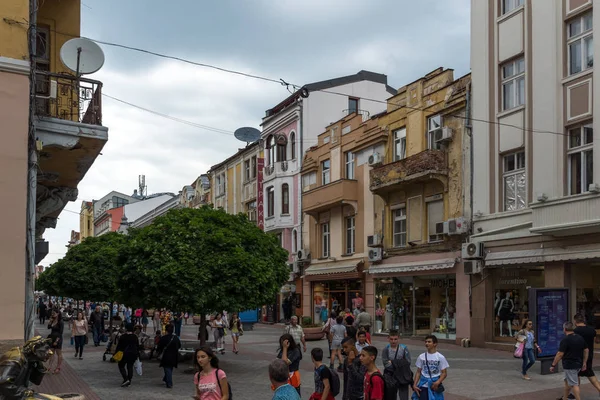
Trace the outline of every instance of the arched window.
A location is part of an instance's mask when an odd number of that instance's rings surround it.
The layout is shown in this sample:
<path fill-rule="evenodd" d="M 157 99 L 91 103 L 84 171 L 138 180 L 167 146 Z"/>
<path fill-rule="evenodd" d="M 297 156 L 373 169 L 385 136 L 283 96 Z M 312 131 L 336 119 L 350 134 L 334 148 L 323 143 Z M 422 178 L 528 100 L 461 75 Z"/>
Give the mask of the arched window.
<path fill-rule="evenodd" d="M 273 135 L 272 135 L 267 138 L 268 162 L 268 165 L 274 165 L 275 159 L 275 139 Z"/>
<path fill-rule="evenodd" d="M 292 131 L 289 136 L 290 147 L 291 149 L 290 156 L 290 160 L 292 160 L 296 159 L 296 149 L 295 132 Z"/>
<path fill-rule="evenodd" d="M 282 209 L 281 213 L 284 214 L 289 214 L 289 185 L 285 182 L 282 186 Z"/>

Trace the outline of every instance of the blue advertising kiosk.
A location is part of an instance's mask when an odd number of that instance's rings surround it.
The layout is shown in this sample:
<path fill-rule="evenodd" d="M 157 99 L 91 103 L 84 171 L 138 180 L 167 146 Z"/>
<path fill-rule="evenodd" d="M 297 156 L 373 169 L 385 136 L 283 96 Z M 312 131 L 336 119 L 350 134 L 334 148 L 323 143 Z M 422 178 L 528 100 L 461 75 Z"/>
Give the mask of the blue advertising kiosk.
<path fill-rule="evenodd" d="M 543 350 L 537 354 L 537 358 L 541 361 L 541 375 L 551 374 L 550 369 L 553 360 L 559 349 L 560 342 L 564 338 L 563 323 L 571 321 L 569 302 L 570 294 L 568 288 L 529 288 L 529 316 L 533 323 L 538 346 Z"/>
<path fill-rule="evenodd" d="M 255 310 L 247 310 L 239 313 L 239 317 L 243 325 L 243 329 L 248 331 L 253 330 L 253 325 L 258 322 L 259 310 L 257 309 L 253 309 Z"/>

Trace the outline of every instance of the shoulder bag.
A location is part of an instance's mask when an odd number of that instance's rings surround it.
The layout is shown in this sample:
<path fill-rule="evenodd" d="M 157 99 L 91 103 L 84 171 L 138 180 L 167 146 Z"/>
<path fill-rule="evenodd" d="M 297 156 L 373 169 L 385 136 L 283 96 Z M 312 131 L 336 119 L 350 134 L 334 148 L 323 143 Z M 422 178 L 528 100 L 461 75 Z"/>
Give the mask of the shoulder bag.
<path fill-rule="evenodd" d="M 445 388 L 442 383 L 440 383 L 437 390 L 434 391 L 437 393 L 443 393 L 445 390 Z M 428 363 L 427 356 L 427 352 L 425 352 L 425 355 L 426 365 L 429 372 L 430 379 L 432 379 L 431 376 L 432 376 L 430 368 Z"/>
<path fill-rule="evenodd" d="M 161 362 L 165 351 L 171 344 L 175 336 L 174 334 L 171 334 L 172 337 L 168 343 L 156 357 L 159 362 Z"/>

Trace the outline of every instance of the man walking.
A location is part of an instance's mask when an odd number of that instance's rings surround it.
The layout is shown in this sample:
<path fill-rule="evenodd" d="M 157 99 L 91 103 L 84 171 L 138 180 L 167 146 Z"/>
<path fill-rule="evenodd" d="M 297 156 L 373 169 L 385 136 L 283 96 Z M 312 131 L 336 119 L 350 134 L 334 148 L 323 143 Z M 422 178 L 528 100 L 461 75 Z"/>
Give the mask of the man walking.
<path fill-rule="evenodd" d="M 46 318 L 47 312 L 47 308 L 46 304 L 42 301 L 40 301 L 39 306 L 39 316 L 40 324 L 44 325 Z"/>
<path fill-rule="evenodd" d="M 103 312 L 101 306 L 97 305 L 94 312 L 90 315 L 89 322 L 92 326 L 94 344 L 96 347 L 100 345 L 101 338 L 103 333 L 104 325 L 105 321 Z"/>
<path fill-rule="evenodd" d="M 559 350 L 554 359 L 549 372 L 554 372 L 558 362 L 562 360 L 562 364 L 565 376 L 564 383 L 564 394 L 562 399 L 567 399 L 571 390 L 576 400 L 581 400 L 578 373 L 586 370 L 589 352 L 585 340 L 579 335 L 574 332 L 574 325 L 570 322 L 566 322 L 563 326 L 565 337 L 560 341 Z"/>
<path fill-rule="evenodd" d="M 307 348 L 306 344 L 305 337 L 302 327 L 298 325 L 298 316 L 292 316 L 290 320 L 290 324 L 284 328 L 284 332 L 292 335 L 296 344 L 302 343 L 304 352 L 306 352 Z"/>
<path fill-rule="evenodd" d="M 574 317 L 575 326 L 574 333 L 580 335 L 585 340 L 588 351 L 588 357 L 586 367 L 586 369 L 579 372 L 579 378 L 583 377 L 587 377 L 589 381 L 596 389 L 600 394 L 600 383 L 596 377 L 592 367 L 594 351 L 594 345 L 596 334 L 596 330 L 592 327 L 586 324 L 584 316 L 578 313 Z M 576 398 L 570 393 L 569 398 L 572 399 Z"/>

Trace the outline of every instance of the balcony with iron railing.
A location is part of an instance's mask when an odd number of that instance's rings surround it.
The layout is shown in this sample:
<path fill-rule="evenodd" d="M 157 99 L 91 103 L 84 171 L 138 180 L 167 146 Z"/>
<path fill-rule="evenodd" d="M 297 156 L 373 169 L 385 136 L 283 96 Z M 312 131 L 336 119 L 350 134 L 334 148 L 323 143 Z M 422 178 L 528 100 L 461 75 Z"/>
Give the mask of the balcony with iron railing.
<path fill-rule="evenodd" d="M 435 179 L 441 181 L 446 187 L 447 183 L 448 172 L 445 151 L 441 150 L 426 150 L 408 157 L 386 164 L 381 165 L 374 168 L 370 171 L 370 190 L 375 193 L 383 193 L 387 191 L 398 189 L 399 186 L 416 183 L 421 183 Z"/>
<path fill-rule="evenodd" d="M 286 161 L 279 161 L 272 164 L 264 167 L 264 179 L 265 181 L 273 179 L 279 176 L 285 176 L 290 175 L 296 172 L 298 165 L 297 160 L 288 160 Z"/>
<path fill-rule="evenodd" d="M 45 118 L 52 118 L 84 124 L 102 126 L 102 82 L 82 77 L 78 78 L 72 75 L 38 71 L 36 75 L 36 93 L 35 116 Z"/>
<path fill-rule="evenodd" d="M 346 109 L 342 111 L 343 117 L 345 117 L 354 113 L 355 113 L 362 116 L 362 120 L 363 122 L 367 121 L 370 117 L 370 112 L 366 110 L 354 109 Z"/>

